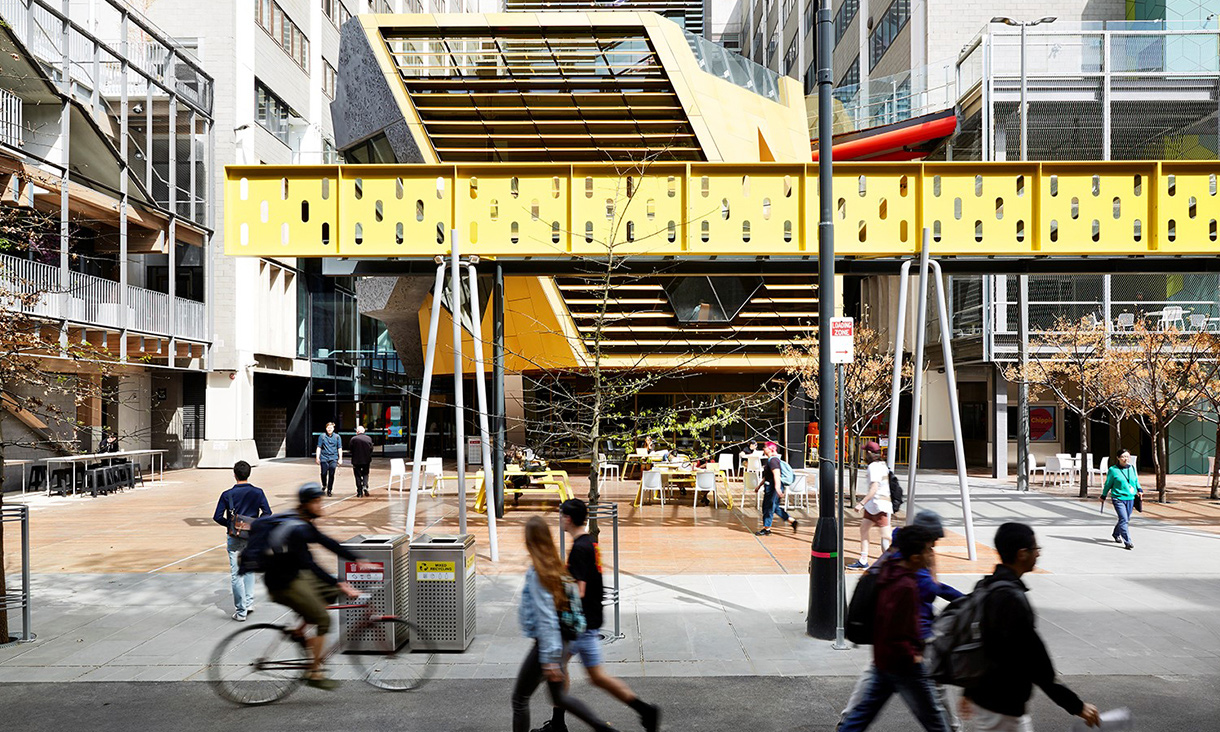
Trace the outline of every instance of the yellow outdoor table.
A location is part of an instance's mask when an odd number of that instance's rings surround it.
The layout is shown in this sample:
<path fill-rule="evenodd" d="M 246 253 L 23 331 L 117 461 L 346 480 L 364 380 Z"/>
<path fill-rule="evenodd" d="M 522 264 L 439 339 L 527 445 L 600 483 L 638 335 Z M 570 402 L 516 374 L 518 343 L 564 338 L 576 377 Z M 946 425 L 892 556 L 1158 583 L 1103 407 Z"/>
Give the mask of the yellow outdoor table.
<path fill-rule="evenodd" d="M 558 494 L 560 502 L 573 497 L 573 493 L 569 484 L 567 472 L 562 470 L 549 470 L 529 472 L 523 471 L 517 466 L 507 466 L 504 473 L 506 481 L 505 491 L 515 493 L 551 493 Z M 480 513 L 487 512 L 487 498 L 483 471 L 479 470 L 475 475 L 477 489 L 474 510 Z M 509 487 L 507 479 L 516 476 L 529 476 L 530 484 L 526 486 L 516 487 Z"/>
<path fill-rule="evenodd" d="M 661 463 L 653 465 L 652 469 L 661 473 L 663 481 L 668 484 L 682 483 L 691 486 L 695 485 L 695 473 L 703 471 L 690 467 L 682 467 L 670 464 Z M 717 486 L 723 480 L 725 488 L 723 494 L 719 488 L 714 492 L 717 502 L 723 501 L 729 509 L 733 509 L 733 502 L 726 472 L 722 469 L 715 468 Z M 642 478 L 632 505 L 638 507 L 642 505 L 642 495 L 643 483 Z"/>

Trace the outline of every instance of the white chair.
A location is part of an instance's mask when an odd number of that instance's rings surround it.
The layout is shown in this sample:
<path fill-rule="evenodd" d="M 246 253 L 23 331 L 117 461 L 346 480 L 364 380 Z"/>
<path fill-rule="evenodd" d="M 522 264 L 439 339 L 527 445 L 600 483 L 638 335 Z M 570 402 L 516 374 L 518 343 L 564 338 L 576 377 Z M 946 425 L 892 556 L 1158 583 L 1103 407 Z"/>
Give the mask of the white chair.
<path fill-rule="evenodd" d="M 653 470 L 647 470 L 642 473 L 641 481 L 640 500 L 642 505 L 647 493 L 656 493 L 660 498 L 660 502 L 663 509 L 664 505 L 664 487 L 661 472 Z"/>
<path fill-rule="evenodd" d="M 1088 470 L 1090 478 L 1090 485 L 1092 482 L 1092 476 L 1098 476 L 1099 480 L 1104 484 L 1106 473 L 1107 475 L 1109 464 L 1109 457 L 1103 457 L 1100 462 L 1098 468 L 1092 468 L 1091 461 Z"/>
<path fill-rule="evenodd" d="M 709 495 L 710 500 L 716 500 L 716 482 L 717 472 L 714 470 L 702 470 L 695 473 L 694 496 L 692 506 L 693 510 L 698 504 L 698 497 L 701 492 Z"/>
<path fill-rule="evenodd" d="M 791 506 L 790 502 L 793 496 L 800 499 L 801 507 L 808 511 L 809 507 L 809 492 L 807 478 L 807 474 L 801 473 L 796 473 L 793 484 L 785 489 L 784 502 L 784 507 L 787 511 Z"/>
<path fill-rule="evenodd" d="M 1183 319 L 1183 308 L 1180 306 L 1167 306 L 1161 311 L 1160 329 L 1165 330 L 1172 325 L 1181 326 Z"/>
<path fill-rule="evenodd" d="M 752 472 L 760 475 L 763 469 L 761 460 L 762 456 L 761 453 L 755 453 L 747 456 L 747 472 Z"/>
<path fill-rule="evenodd" d="M 398 480 L 398 488 L 400 499 L 402 495 L 408 474 L 406 467 L 406 461 L 402 458 L 391 458 L 389 483 L 387 486 L 387 497 L 390 497 L 391 490 L 396 479 Z"/>
<path fill-rule="evenodd" d="M 1192 314 L 1188 316 L 1190 330 L 1203 331 L 1207 329 L 1209 318 L 1207 314 Z"/>
<path fill-rule="evenodd" d="M 1035 457 L 1032 453 L 1027 455 L 1027 467 L 1028 481 L 1032 483 L 1035 475 L 1040 471 L 1043 475 L 1045 484 L 1046 466 L 1038 466 Z"/>
<path fill-rule="evenodd" d="M 1135 315 L 1134 313 L 1122 313 L 1118 315 L 1115 331 L 1131 331 L 1134 329 Z"/>
<path fill-rule="evenodd" d="M 761 484 L 761 481 L 758 474 L 748 470 L 744 473 L 742 496 L 739 504 L 743 509 L 746 504 L 746 496 L 753 493 L 756 498 L 756 506 L 761 509 L 761 493 L 758 489 Z"/>
<path fill-rule="evenodd" d="M 621 478 L 621 466 L 617 464 L 609 462 L 605 454 L 599 452 L 598 457 L 598 478 L 599 482 L 612 479 L 616 482 L 619 482 Z"/>
<path fill-rule="evenodd" d="M 1071 471 L 1070 462 L 1066 462 L 1062 455 L 1057 454 L 1048 457 L 1044 472 L 1043 485 L 1045 488 L 1048 478 L 1052 478 L 1052 486 L 1057 486 L 1065 479 L 1070 479 Z M 1071 458 L 1065 458 L 1069 461 Z"/>
<path fill-rule="evenodd" d="M 443 469 L 443 459 L 439 457 L 425 458 L 424 471 L 420 484 L 421 489 L 426 486 L 430 487 L 432 496 L 436 498 L 439 490 L 443 489 L 444 480 Z"/>
<path fill-rule="evenodd" d="M 724 471 L 726 479 L 735 476 L 736 469 L 733 455 L 730 453 L 723 453 L 718 456 L 718 469 Z"/>

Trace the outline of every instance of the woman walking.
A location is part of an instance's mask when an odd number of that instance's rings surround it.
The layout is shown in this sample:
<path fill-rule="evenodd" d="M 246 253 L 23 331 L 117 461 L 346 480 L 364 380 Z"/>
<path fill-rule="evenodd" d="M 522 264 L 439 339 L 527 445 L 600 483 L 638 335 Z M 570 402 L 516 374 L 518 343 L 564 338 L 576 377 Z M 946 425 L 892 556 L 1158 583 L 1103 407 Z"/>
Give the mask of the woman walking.
<path fill-rule="evenodd" d="M 519 609 L 519 621 L 525 635 L 535 641 L 521 668 L 512 694 L 513 732 L 530 732 L 529 699 L 545 677 L 553 706 L 560 708 L 580 719 L 599 732 L 612 731 L 612 727 L 601 720 L 583 703 L 567 695 L 564 689 L 564 675 L 561 665 L 564 653 L 564 645 L 560 624 L 560 614 L 581 609 L 571 607 L 565 582 L 571 582 L 547 524 L 541 517 L 534 516 L 528 521 L 525 530 L 526 547 L 533 562 L 527 571 Z"/>
<path fill-rule="evenodd" d="M 1118 454 L 1116 464 L 1111 466 L 1107 473 L 1101 496 L 1103 508 L 1108 493 L 1118 517 L 1112 536 L 1116 543 L 1123 543 L 1128 551 L 1135 547 L 1129 536 L 1129 524 L 1136 498 L 1143 490 L 1139 484 L 1137 471 L 1131 463 L 1129 450 L 1122 449 Z"/>
<path fill-rule="evenodd" d="M 889 547 L 889 538 L 890 514 L 894 512 L 889 489 L 889 468 L 887 462 L 882 459 L 882 449 L 876 441 L 870 441 L 864 444 L 864 451 L 868 462 L 867 475 L 869 489 L 865 497 L 854 507 L 862 514 L 860 527 L 861 551 L 858 560 L 845 568 L 850 569 L 866 569 L 869 565 L 868 560 L 870 548 L 869 536 L 874 525 L 880 530 L 881 554 L 885 553 Z"/>

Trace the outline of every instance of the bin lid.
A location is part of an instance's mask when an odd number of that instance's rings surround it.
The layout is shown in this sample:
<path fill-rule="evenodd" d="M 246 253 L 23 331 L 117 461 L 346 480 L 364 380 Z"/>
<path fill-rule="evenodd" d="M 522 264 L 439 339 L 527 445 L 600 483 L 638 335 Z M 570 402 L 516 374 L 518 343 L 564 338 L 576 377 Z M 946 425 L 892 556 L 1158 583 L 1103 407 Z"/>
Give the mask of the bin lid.
<path fill-rule="evenodd" d="M 427 548 L 432 549 L 449 547 L 464 548 L 474 545 L 474 536 L 470 534 L 430 534 L 424 533 L 413 538 L 410 544 L 410 548 Z"/>
<path fill-rule="evenodd" d="M 343 546 L 356 548 L 363 547 L 367 548 L 374 547 L 390 548 L 405 542 L 408 538 L 406 534 L 379 534 L 375 535 L 357 535 L 343 542 Z"/>

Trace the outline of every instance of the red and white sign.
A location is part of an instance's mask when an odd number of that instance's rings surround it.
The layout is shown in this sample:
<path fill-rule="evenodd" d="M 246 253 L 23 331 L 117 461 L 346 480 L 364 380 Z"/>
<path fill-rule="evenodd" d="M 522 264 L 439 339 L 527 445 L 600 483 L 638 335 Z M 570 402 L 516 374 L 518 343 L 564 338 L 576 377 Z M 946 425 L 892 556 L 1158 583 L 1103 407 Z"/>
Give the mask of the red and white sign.
<path fill-rule="evenodd" d="M 385 574 L 384 563 L 380 562 L 345 562 L 345 580 L 349 582 L 384 582 Z"/>
<path fill-rule="evenodd" d="M 851 363 L 854 359 L 854 318 L 839 317 L 831 319 L 830 324 L 831 337 L 830 342 L 831 353 L 830 358 L 832 364 Z"/>

